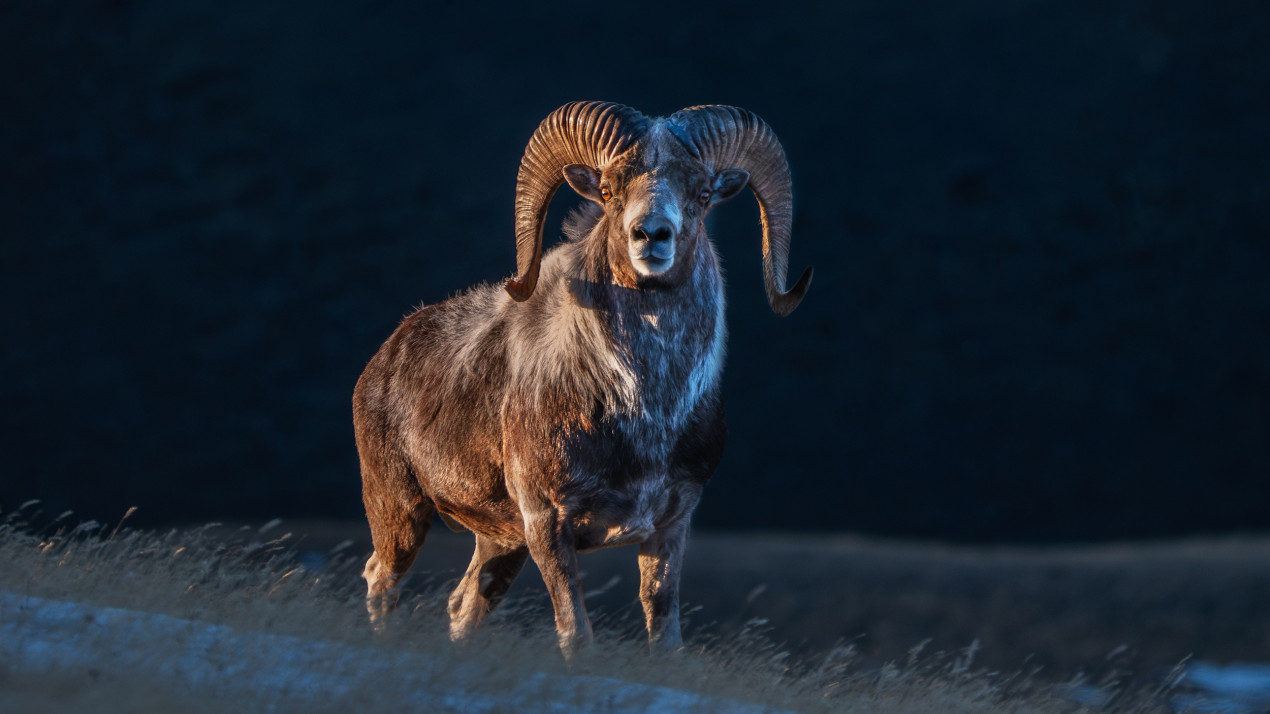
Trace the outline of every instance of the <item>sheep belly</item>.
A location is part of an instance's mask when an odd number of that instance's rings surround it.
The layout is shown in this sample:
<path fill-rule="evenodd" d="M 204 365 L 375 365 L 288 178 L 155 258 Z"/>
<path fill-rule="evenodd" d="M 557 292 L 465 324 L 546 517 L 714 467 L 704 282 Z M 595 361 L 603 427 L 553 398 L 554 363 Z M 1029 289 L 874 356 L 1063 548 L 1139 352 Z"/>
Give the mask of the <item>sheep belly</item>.
<path fill-rule="evenodd" d="M 575 535 L 575 546 L 578 552 L 586 552 L 641 543 L 649 539 L 661 526 L 678 521 L 695 503 L 701 486 L 687 483 L 674 484 L 664 476 L 656 476 L 631 484 L 626 491 L 603 489 L 590 495 L 569 515 Z M 690 496 L 685 490 L 694 492 Z"/>
<path fill-rule="evenodd" d="M 591 532 L 580 534 L 576 548 L 578 553 L 588 553 L 604 549 L 642 543 L 652 536 L 655 531 L 651 526 L 642 526 L 632 529 L 629 524 L 610 526 L 602 535 L 598 542 L 590 539 Z"/>

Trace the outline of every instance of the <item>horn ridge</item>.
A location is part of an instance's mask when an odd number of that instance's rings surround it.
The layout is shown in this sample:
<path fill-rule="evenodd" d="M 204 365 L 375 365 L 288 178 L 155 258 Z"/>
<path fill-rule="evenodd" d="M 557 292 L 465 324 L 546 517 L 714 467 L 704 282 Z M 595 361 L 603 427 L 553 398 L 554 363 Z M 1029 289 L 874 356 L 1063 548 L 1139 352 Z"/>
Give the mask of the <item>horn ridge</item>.
<path fill-rule="evenodd" d="M 543 227 L 549 203 L 556 190 L 564 183 L 563 168 L 571 164 L 583 164 L 600 169 L 629 148 L 647 129 L 649 121 L 643 114 L 627 106 L 609 102 L 584 101 L 565 104 L 543 120 L 527 144 L 518 175 L 515 205 L 516 218 L 517 276 L 507 280 L 506 290 L 517 301 L 525 301 L 534 293 L 541 264 Z"/>
<path fill-rule="evenodd" d="M 724 105 L 703 105 L 686 108 L 672 115 L 668 122 L 671 132 L 713 173 L 730 168 L 745 169 L 750 175 L 749 186 L 759 202 L 762 231 L 762 258 L 766 293 L 773 312 L 782 316 L 789 314 L 801 301 L 812 278 L 812 270 L 805 271 L 793 288 L 785 290 L 792 225 L 792 180 L 783 148 L 770 126 L 756 114 L 741 108 Z"/>

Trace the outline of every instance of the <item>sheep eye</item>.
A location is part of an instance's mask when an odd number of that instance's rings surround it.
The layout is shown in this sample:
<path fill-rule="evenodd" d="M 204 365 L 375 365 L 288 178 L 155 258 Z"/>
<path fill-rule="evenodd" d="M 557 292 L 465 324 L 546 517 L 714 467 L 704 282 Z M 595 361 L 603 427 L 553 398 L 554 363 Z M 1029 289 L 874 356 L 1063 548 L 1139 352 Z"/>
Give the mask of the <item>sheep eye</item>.
<path fill-rule="evenodd" d="M 698 201 L 703 205 L 708 204 L 711 197 L 711 192 L 708 190 L 702 190 L 698 197 Z"/>
<path fill-rule="evenodd" d="M 612 194 L 611 190 L 607 187 L 600 187 L 600 195 L 604 201 L 608 201 L 612 198 Z"/>

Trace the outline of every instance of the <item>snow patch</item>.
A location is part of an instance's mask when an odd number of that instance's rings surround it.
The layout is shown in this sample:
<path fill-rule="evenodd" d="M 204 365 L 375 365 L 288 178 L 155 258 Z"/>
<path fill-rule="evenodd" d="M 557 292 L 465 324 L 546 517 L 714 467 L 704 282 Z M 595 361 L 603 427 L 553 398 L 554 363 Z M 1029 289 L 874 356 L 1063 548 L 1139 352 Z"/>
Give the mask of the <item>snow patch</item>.
<path fill-rule="evenodd" d="M 369 690 L 408 709 L 427 701 L 432 708 L 470 712 L 510 711 L 576 713 L 580 701 L 614 712 L 682 712 L 707 711 L 760 714 L 772 710 L 745 702 L 704 696 L 689 691 L 626 682 L 606 677 L 533 674 L 497 695 L 481 691 L 480 668 L 436 657 L 358 647 L 341 643 L 238 630 L 225 626 L 135 611 L 43 599 L 0 591 L 0 657 L 12 672 L 34 673 L 71 668 L 90 668 L 106 674 L 143 674 L 161 677 L 202 697 L 245 699 L 266 713 L 291 708 L 301 701 L 328 704 Z"/>

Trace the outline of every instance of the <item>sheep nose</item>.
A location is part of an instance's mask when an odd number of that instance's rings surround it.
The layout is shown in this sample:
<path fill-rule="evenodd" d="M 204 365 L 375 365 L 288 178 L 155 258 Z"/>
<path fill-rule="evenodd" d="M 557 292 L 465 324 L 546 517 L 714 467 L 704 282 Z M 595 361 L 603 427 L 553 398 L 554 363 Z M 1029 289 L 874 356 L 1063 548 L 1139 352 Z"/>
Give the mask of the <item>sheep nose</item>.
<path fill-rule="evenodd" d="M 672 237 L 673 232 L 669 222 L 661 218 L 651 218 L 645 220 L 639 225 L 632 228 L 632 236 L 634 240 L 639 241 L 651 240 L 656 242 L 668 240 Z"/>

